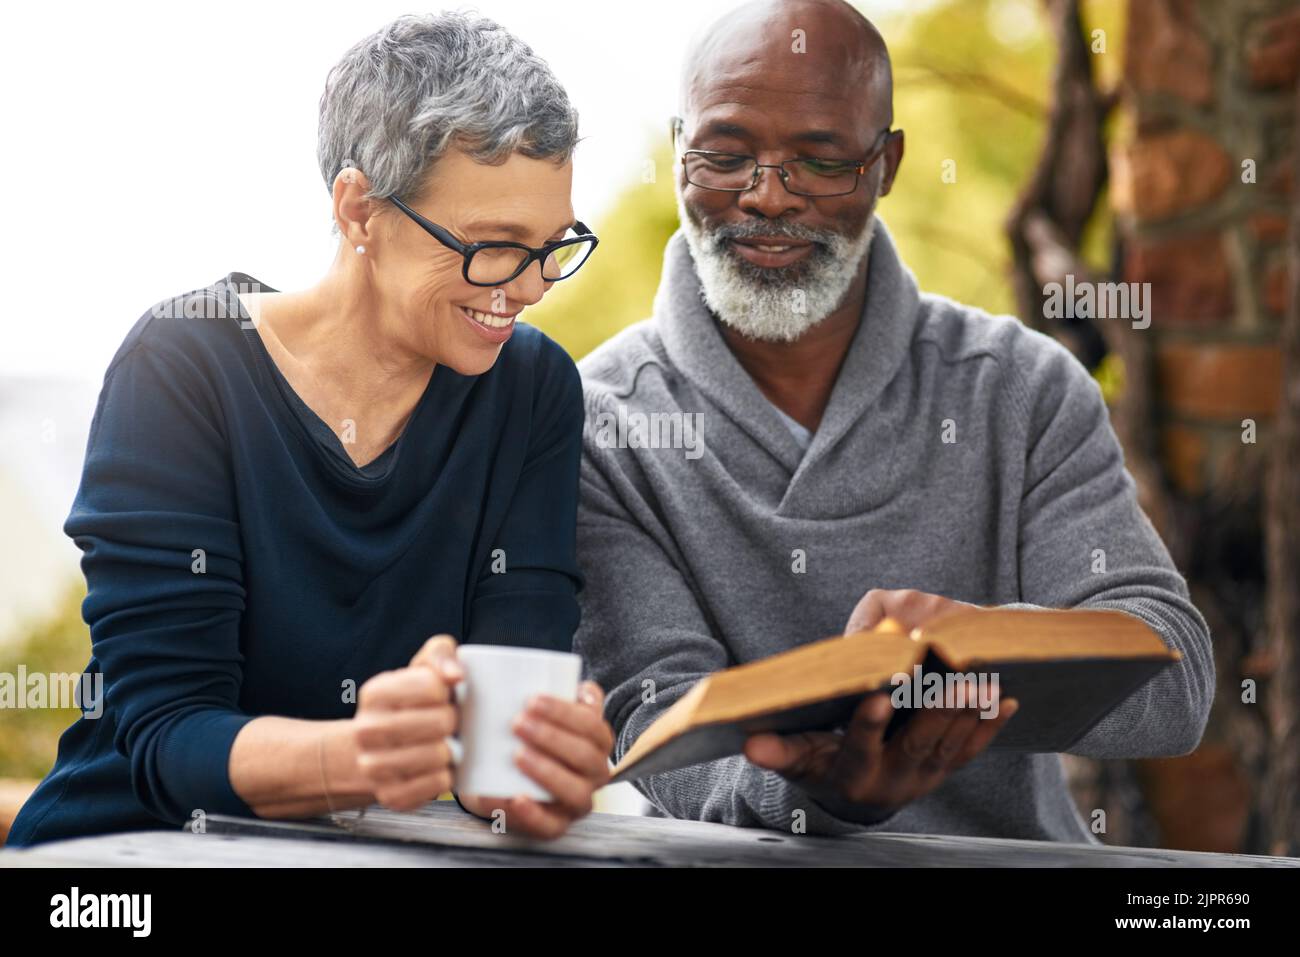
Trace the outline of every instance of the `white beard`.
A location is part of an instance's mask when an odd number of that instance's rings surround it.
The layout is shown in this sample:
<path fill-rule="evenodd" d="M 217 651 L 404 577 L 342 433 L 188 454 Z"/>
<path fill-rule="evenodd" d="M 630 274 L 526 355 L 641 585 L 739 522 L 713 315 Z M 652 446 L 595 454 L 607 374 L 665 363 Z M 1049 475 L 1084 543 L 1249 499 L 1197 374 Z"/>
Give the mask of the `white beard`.
<path fill-rule="evenodd" d="M 733 234 L 724 228 L 725 239 L 699 228 L 688 216 L 679 192 L 677 198 L 681 227 L 694 261 L 706 305 L 723 323 L 748 338 L 761 341 L 792 342 L 830 315 L 843 301 L 871 244 L 876 220 L 873 210 L 857 237 L 848 237 L 829 231 L 813 231 L 772 220 L 739 227 L 768 235 L 784 235 L 823 243 L 826 248 L 817 248 L 804 261 L 779 269 L 764 269 L 740 259 L 728 240 Z"/>

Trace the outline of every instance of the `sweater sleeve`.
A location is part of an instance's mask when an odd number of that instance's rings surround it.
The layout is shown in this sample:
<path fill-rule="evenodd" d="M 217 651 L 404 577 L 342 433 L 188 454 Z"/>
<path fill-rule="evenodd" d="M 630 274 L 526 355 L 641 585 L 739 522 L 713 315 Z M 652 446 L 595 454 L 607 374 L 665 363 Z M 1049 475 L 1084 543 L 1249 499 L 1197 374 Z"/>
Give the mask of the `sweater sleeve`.
<path fill-rule="evenodd" d="M 467 642 L 570 651 L 579 617 L 578 590 L 583 586 L 576 559 L 575 530 L 583 414 L 581 382 L 574 362 L 555 343 L 543 339 L 532 430 L 526 455 L 509 507 L 475 588 Z"/>
<path fill-rule="evenodd" d="M 93 656 L 103 674 L 106 706 L 115 723 L 114 748 L 129 760 L 134 795 L 151 814 L 177 825 L 189 819 L 193 810 L 253 817 L 253 812 L 231 787 L 228 772 L 229 751 L 237 733 L 253 717 L 238 710 L 241 681 L 240 621 L 245 599 L 239 531 L 219 407 L 195 361 L 163 332 L 160 344 L 141 340 L 115 360 L 107 372 L 90 431 L 81 484 L 64 529 L 83 553 L 81 564 L 88 588 L 82 611 L 90 630 Z"/>
<path fill-rule="evenodd" d="M 712 630 L 688 582 L 651 529 L 656 527 L 654 509 L 639 499 L 610 454 L 588 439 L 584 448 L 578 516 L 579 563 L 587 584 L 582 594 L 582 622 L 574 642 L 592 676 L 606 692 L 606 716 L 616 732 L 615 760 L 619 760 L 653 721 L 703 677 L 735 663 Z M 801 819 L 808 833 L 830 835 L 889 829 L 889 817 L 869 827 L 834 817 L 794 784 L 738 755 L 642 778 L 633 785 L 661 811 L 671 817 L 787 831 Z"/>
<path fill-rule="evenodd" d="M 1183 657 L 1133 693 L 1068 750 L 1077 755 L 1106 758 L 1178 755 L 1195 750 L 1206 724 L 1216 683 L 1209 626 L 1190 601 L 1188 588 L 1151 523 L 1138 504 L 1136 490 L 1097 383 L 1064 348 L 1052 341 L 1028 367 L 1024 401 L 1028 443 L 1019 535 L 1020 607 L 1114 609 L 1141 619 Z"/>

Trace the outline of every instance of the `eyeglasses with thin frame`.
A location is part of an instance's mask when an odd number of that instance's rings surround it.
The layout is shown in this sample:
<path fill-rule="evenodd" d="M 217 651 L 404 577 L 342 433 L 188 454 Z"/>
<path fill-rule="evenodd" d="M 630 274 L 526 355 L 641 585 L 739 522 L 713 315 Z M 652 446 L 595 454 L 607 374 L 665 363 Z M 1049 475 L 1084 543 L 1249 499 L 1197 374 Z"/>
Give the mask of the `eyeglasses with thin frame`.
<path fill-rule="evenodd" d="M 466 244 L 460 241 L 445 228 L 425 218 L 395 196 L 389 196 L 390 201 L 443 245 L 463 256 L 463 275 L 466 281 L 475 286 L 494 287 L 503 285 L 518 277 L 535 261 L 540 261 L 543 281 L 552 282 L 568 278 L 581 267 L 600 241 L 582 222 L 575 222 L 572 228 L 577 235 L 535 248 L 524 244 L 506 241 L 489 241 Z"/>
<path fill-rule="evenodd" d="M 903 131 L 887 128 L 879 133 L 867 155 L 859 160 L 846 160 L 799 157 L 776 164 L 759 164 L 753 155 L 707 150 L 686 150 L 680 154 L 687 182 L 699 188 L 729 192 L 745 192 L 757 186 L 761 169 L 775 169 L 787 191 L 796 195 L 823 197 L 848 195 L 856 191 L 861 178 L 884 153 L 890 141 Z M 681 130 L 681 119 L 673 120 L 674 143 Z"/>

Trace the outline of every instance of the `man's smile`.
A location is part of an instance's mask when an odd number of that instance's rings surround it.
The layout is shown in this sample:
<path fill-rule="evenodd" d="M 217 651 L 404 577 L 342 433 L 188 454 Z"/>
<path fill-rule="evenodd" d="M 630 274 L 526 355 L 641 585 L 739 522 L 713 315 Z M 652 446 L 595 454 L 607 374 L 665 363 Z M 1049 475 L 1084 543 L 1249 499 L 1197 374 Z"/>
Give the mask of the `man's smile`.
<path fill-rule="evenodd" d="M 777 268 L 787 266 L 806 258 L 812 251 L 814 244 L 809 241 L 780 236 L 751 236 L 729 239 L 732 248 L 742 257 L 757 266 L 767 268 Z"/>

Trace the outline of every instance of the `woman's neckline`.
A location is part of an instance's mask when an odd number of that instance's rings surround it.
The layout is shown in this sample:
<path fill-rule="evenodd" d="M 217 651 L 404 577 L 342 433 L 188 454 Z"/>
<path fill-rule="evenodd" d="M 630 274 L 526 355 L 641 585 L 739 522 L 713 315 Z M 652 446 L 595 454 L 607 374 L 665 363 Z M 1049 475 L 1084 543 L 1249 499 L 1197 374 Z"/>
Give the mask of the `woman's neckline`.
<path fill-rule="evenodd" d="M 268 348 L 255 321 L 246 308 L 240 293 L 281 293 L 247 273 L 232 271 L 225 278 L 229 296 L 237 306 L 241 327 L 259 365 L 269 378 L 281 401 L 281 408 L 308 444 L 319 448 L 324 459 L 337 474 L 350 484 L 363 488 L 374 488 L 384 485 L 396 470 L 400 451 L 427 402 L 438 376 L 435 367 L 423 391 L 395 439 L 364 464 L 358 464 L 351 458 L 339 437 L 309 404 L 295 391 Z M 385 458 L 389 459 L 387 468 L 377 472 L 366 471 Z M 304 416 L 309 416 L 314 428 L 310 427 Z"/>

